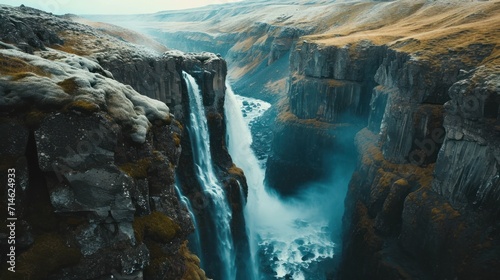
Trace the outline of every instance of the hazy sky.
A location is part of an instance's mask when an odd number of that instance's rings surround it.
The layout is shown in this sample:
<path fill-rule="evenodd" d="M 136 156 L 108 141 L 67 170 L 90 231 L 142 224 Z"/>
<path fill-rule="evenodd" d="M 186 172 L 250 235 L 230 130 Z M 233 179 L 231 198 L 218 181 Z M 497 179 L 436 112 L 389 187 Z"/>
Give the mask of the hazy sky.
<path fill-rule="evenodd" d="M 183 9 L 204 6 L 212 4 L 217 4 L 240 1 L 238 0 L 0 0 L 0 4 L 5 4 L 14 6 L 18 6 L 22 4 L 39 9 L 57 14 L 73 13 L 74 14 L 125 14 L 152 13 L 164 10 L 168 10 Z"/>

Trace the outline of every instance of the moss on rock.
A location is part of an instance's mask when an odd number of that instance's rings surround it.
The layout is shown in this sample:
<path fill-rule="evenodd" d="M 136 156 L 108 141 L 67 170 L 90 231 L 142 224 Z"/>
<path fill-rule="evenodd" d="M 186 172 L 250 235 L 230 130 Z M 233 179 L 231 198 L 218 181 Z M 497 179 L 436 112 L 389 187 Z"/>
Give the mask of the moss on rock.
<path fill-rule="evenodd" d="M 28 279 L 32 280 L 41 279 L 47 279 L 49 275 L 64 267 L 75 265 L 80 261 L 81 255 L 80 251 L 76 248 L 72 248 L 67 245 L 62 237 L 56 234 L 46 234 L 37 238 L 30 249 L 20 255 L 17 263 L 16 272 L 7 276 L 3 275 L 2 279 Z"/>
<path fill-rule="evenodd" d="M 85 112 L 89 113 L 98 112 L 100 109 L 99 105 L 96 104 L 92 102 L 86 100 L 80 99 L 81 100 L 76 100 L 72 102 L 65 106 L 65 110 L 73 110 L 81 112 Z"/>
<path fill-rule="evenodd" d="M 244 175 L 244 173 L 242 169 L 233 164 L 228 170 L 229 174 L 234 175 L 239 177 L 243 177 Z"/>
<path fill-rule="evenodd" d="M 187 241 L 186 241 L 181 245 L 180 249 L 180 253 L 185 259 L 186 270 L 182 278 L 182 280 L 206 280 L 207 278 L 204 271 L 200 267 L 200 260 L 197 256 L 190 252 L 187 245 Z"/>
<path fill-rule="evenodd" d="M 174 132 L 173 135 L 173 139 L 176 147 L 179 147 L 181 143 L 181 138 L 179 134 Z"/>
<path fill-rule="evenodd" d="M 150 167 L 152 162 L 150 158 L 144 158 L 142 159 L 141 159 L 136 162 L 131 163 L 127 163 L 123 165 L 120 166 L 120 169 L 126 173 L 130 176 L 135 179 L 143 179 L 147 177 L 148 170 Z"/>
<path fill-rule="evenodd" d="M 134 232 L 136 237 L 139 242 L 142 242 L 146 239 L 150 239 L 162 243 L 166 243 L 172 240 L 177 234 L 181 230 L 179 226 L 170 218 L 164 214 L 157 211 L 153 211 L 150 215 L 142 217 L 136 218 L 133 224 Z"/>
<path fill-rule="evenodd" d="M 71 95 L 74 95 L 79 87 L 74 77 L 70 78 L 69 78 L 57 83 L 64 91 L 65 92 Z"/>

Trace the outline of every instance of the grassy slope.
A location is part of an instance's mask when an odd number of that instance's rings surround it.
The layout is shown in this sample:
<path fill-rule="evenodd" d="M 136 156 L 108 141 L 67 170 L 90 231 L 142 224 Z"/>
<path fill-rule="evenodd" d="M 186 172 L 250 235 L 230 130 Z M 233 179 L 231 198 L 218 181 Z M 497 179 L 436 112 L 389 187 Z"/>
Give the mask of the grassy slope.
<path fill-rule="evenodd" d="M 492 66 L 499 64 L 500 54 L 500 1 L 477 2 L 461 1 L 403 1 L 379 3 L 344 4 L 339 6 L 339 11 L 331 15 L 327 24 L 331 26 L 325 33 L 318 35 L 313 35 L 306 38 L 323 45 L 333 45 L 342 46 L 355 43 L 361 40 L 368 40 L 378 45 L 386 44 L 395 49 L 412 54 L 417 57 L 424 58 L 432 58 L 447 53 L 452 50 L 460 51 L 472 44 L 492 44 L 496 46 L 491 55 L 484 60 L 482 64 Z M 463 59 L 467 59 L 466 55 Z"/>

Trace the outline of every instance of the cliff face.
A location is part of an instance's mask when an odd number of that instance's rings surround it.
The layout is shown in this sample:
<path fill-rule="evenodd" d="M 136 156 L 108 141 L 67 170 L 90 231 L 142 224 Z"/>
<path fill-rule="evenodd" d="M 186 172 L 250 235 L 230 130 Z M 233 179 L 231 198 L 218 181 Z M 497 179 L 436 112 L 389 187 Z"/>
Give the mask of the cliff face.
<path fill-rule="evenodd" d="M 242 217 L 242 204 L 239 187 L 247 188 L 242 173 L 228 171 L 235 170 L 224 146 L 225 124 L 222 118 L 225 88 L 226 63 L 214 54 L 184 54 L 176 51 L 160 54 L 143 47 L 129 44 L 89 27 L 27 7 L 14 8 L 1 7 L 0 61 L 0 124 L 3 130 L 0 143 L 1 173 L 6 183 L 15 168 L 16 266 L 15 277 L 35 279 L 92 279 L 137 277 L 141 279 L 206 279 L 198 258 L 188 251 L 187 238 L 194 229 L 189 213 L 178 198 L 174 188 L 176 172 L 185 178 L 193 178 L 189 141 L 183 126 L 188 114 L 188 93 L 181 76 L 183 70 L 197 77 L 204 96 L 215 162 L 218 167 L 218 175 L 225 180 L 234 211 L 233 230 L 245 248 L 245 237 L 240 237 L 245 227 Z M 1 249 L 6 252 L 12 244 L 7 241 L 10 233 L 3 229 L 0 235 Z M 9 279 L 13 276 L 7 269 L 6 255 L 2 255 L 2 278 Z M 7 209 L 7 189 L 2 191 L 1 208 Z M 185 193 L 196 193 L 197 185 L 183 185 Z"/>
<path fill-rule="evenodd" d="M 269 185 L 284 194 L 291 194 L 311 182 L 328 179 L 335 170 L 338 162 L 344 162 L 340 165 L 351 165 L 354 156 L 352 140 L 356 132 L 366 124 L 370 108 L 370 97 L 367 93 L 375 84 L 373 77 L 376 70 L 376 65 L 381 64 L 383 49 L 364 42 L 351 49 L 347 47 L 324 47 L 302 40 L 290 57 L 290 70 L 291 74 L 288 93 L 278 120 L 271 153 L 267 166 L 266 179 Z M 281 174 L 287 170 L 293 170 L 294 176 L 284 178 Z M 290 153 L 293 149 L 297 152 Z"/>
<path fill-rule="evenodd" d="M 451 100 L 445 104 L 444 130 L 439 127 L 427 130 L 431 132 L 424 138 L 413 138 L 411 142 L 421 146 L 403 163 L 394 164 L 401 158 L 389 159 L 384 153 L 384 134 L 377 135 L 367 127 L 356 136 L 360 161 L 351 181 L 346 206 L 342 276 L 347 279 L 369 275 L 378 279 L 391 279 L 401 277 L 432 279 L 456 278 L 461 279 L 494 279 L 498 273 L 497 267 L 498 255 L 498 162 L 496 146 L 498 139 L 498 98 L 498 76 L 481 67 L 474 70 L 467 76 L 453 84 L 449 90 Z M 352 269 L 361 262 L 367 265 L 364 271 Z M 478 101 L 472 110 L 471 104 L 463 103 L 465 99 Z M 407 140 L 413 134 L 405 134 L 401 141 Z M 464 86 L 473 83 L 473 88 Z M 479 100 L 490 100 L 489 104 Z M 480 96 L 485 99 L 470 98 Z M 492 111 L 486 109 L 492 105 Z"/>
<path fill-rule="evenodd" d="M 363 22 L 341 26 L 334 33 L 302 37 L 291 55 L 289 89 L 281 108 L 266 177 L 267 182 L 284 194 L 294 193 L 309 182 L 321 181 L 333 169 L 346 165 L 343 155 L 358 157 L 345 202 L 342 260 L 339 277 L 344 279 L 494 279 L 498 274 L 499 223 L 498 208 L 499 168 L 498 154 L 499 94 L 497 41 L 492 40 L 489 33 L 498 34 L 491 24 L 499 20 L 494 17 L 496 9 L 493 3 L 471 5 L 461 4 L 446 6 L 439 2 L 435 4 L 417 3 L 411 8 L 394 3 L 364 5 L 383 14 L 377 7 L 408 9 L 410 13 L 395 26 L 387 22 L 377 22 L 375 30 L 364 29 Z M 443 17 L 449 14 L 455 15 L 454 29 L 441 25 Z M 471 43 L 463 40 L 471 31 L 478 35 Z M 431 31 L 431 35 L 419 35 L 422 30 Z M 320 161 L 329 153 L 331 161 Z M 347 145 L 355 141 L 355 150 Z M 402 27 L 412 25 L 411 31 Z M 291 176 L 280 176 L 284 171 Z M 434 13 L 439 8 L 443 14 Z"/>

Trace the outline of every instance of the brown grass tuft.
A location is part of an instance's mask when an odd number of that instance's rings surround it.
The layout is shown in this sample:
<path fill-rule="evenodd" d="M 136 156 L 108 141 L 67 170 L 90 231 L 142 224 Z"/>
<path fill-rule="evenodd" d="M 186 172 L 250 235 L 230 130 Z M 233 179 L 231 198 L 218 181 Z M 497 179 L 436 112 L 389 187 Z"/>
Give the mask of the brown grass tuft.
<path fill-rule="evenodd" d="M 229 174 L 235 175 L 236 176 L 243 177 L 244 175 L 244 174 L 243 170 L 238 167 L 234 164 L 228 169 Z"/>
<path fill-rule="evenodd" d="M 15 57 L 7 56 L 3 54 L 0 54 L 0 74 L 9 76 L 13 77 L 13 80 L 18 80 L 22 79 L 26 77 L 35 75 L 40 76 L 50 77 L 50 73 L 46 72 L 42 68 L 32 65 L 25 61 L 21 59 Z"/>
<path fill-rule="evenodd" d="M 74 77 L 73 78 L 69 78 L 57 83 L 67 94 L 74 95 L 76 92 L 79 86 L 77 84 Z"/>

